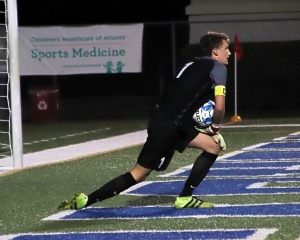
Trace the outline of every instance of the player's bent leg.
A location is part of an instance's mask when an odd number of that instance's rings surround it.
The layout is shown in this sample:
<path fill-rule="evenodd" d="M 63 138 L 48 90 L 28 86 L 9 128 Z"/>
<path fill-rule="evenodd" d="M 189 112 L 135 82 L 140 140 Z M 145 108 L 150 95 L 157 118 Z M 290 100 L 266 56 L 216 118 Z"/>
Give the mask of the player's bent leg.
<path fill-rule="evenodd" d="M 192 148 L 196 148 L 201 149 L 207 152 L 219 155 L 221 149 L 219 143 L 216 143 L 212 137 L 208 135 L 203 133 L 199 133 L 188 145 L 188 147 Z"/>
<path fill-rule="evenodd" d="M 119 195 L 120 192 L 122 192 L 136 184 L 137 182 L 129 171 L 126 173 L 121 175 L 111 180 L 95 191 L 91 193 L 87 196 L 82 193 L 78 194 L 77 194 L 69 201 L 65 201 L 60 204 L 58 208 L 60 210 L 76 209 L 80 209 L 85 208 L 97 202 L 99 202 L 115 196 Z"/>
<path fill-rule="evenodd" d="M 213 203 L 207 202 L 192 196 L 195 188 L 202 182 L 209 172 L 211 167 L 217 158 L 220 151 L 220 145 L 215 142 L 211 136 L 205 134 L 199 133 L 188 145 L 188 147 L 198 148 L 204 150 L 202 154 L 196 159 L 194 163 L 188 178 L 186 181 L 184 186 L 181 192 L 177 198 L 174 205 L 176 209 L 195 208 L 210 208 L 214 207 Z"/>
<path fill-rule="evenodd" d="M 192 196 L 195 189 L 202 182 L 209 172 L 209 171 L 211 167 L 215 161 L 217 159 L 218 155 L 210 153 L 204 151 L 195 161 L 192 168 L 190 173 L 181 192 L 177 198 L 175 202 L 175 208 L 179 209 L 182 208 L 211 208 L 215 206 L 212 203 L 208 202 L 204 202 L 204 201 Z"/>

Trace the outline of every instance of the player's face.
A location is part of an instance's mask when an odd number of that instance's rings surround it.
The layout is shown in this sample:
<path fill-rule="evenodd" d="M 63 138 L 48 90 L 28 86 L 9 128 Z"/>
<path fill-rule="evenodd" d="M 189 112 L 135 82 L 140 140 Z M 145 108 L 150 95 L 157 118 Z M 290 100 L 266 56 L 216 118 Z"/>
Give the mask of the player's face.
<path fill-rule="evenodd" d="M 229 64 L 228 63 L 228 59 L 231 54 L 230 50 L 229 52 L 229 47 L 227 41 L 223 40 L 222 39 L 222 43 L 223 43 L 221 47 L 219 48 L 214 49 L 213 52 L 213 58 L 220 62 L 221 63 L 225 65 Z"/>

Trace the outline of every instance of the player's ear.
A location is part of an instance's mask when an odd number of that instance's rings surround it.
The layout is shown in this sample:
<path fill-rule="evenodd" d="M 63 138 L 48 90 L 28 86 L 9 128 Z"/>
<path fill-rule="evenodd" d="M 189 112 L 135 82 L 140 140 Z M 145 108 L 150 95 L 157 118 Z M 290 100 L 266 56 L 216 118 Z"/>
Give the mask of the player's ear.
<path fill-rule="evenodd" d="M 218 49 L 216 48 L 214 49 L 213 49 L 212 53 L 214 56 L 218 56 Z"/>

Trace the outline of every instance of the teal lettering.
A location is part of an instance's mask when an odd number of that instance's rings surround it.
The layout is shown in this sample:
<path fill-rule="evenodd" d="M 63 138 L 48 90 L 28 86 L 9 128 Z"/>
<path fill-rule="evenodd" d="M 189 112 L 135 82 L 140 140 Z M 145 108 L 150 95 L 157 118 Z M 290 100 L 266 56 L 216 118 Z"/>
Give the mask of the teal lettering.
<path fill-rule="evenodd" d="M 120 50 L 114 49 L 107 48 L 109 49 L 103 49 L 94 47 L 90 50 L 88 50 L 81 48 L 78 49 L 72 48 L 72 56 L 73 58 L 80 57 L 78 58 L 85 57 L 96 57 L 117 56 L 124 56 L 125 54 L 125 50 L 123 49 Z"/>
<path fill-rule="evenodd" d="M 119 52 L 119 53 L 121 56 L 125 56 L 125 50 L 123 49 L 122 48 Z"/>
<path fill-rule="evenodd" d="M 68 53 L 67 51 L 63 51 L 59 50 L 59 51 L 48 52 L 38 51 L 37 49 L 33 49 L 32 51 L 31 49 L 31 56 L 32 58 L 36 58 L 40 61 L 44 58 L 58 58 L 56 57 L 62 58 L 66 58 L 68 57 Z"/>
<path fill-rule="evenodd" d="M 38 53 L 37 49 L 32 49 L 34 50 L 31 50 L 32 55 L 30 56 L 33 58 L 37 58 L 38 57 Z"/>
<path fill-rule="evenodd" d="M 84 51 L 83 54 L 84 57 L 89 57 L 90 56 L 90 52 L 88 51 Z"/>
<path fill-rule="evenodd" d="M 79 55 L 79 57 L 82 57 L 82 48 L 78 49 L 78 51 L 75 51 L 77 50 L 73 48 L 72 51 L 73 49 L 73 53 L 72 57 L 74 58 Z"/>
<path fill-rule="evenodd" d="M 96 57 L 96 47 L 93 47 L 93 49 L 90 53 L 91 58 L 92 57 Z"/>

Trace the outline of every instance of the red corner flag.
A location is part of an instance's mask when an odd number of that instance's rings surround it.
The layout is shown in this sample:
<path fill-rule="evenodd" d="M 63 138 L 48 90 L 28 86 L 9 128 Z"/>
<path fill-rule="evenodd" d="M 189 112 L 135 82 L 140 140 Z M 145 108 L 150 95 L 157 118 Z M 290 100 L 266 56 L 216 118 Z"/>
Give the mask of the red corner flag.
<path fill-rule="evenodd" d="M 242 49 L 240 43 L 238 39 L 238 36 L 236 35 L 234 35 L 234 50 L 236 53 L 237 60 L 239 60 L 242 56 L 243 54 Z"/>

